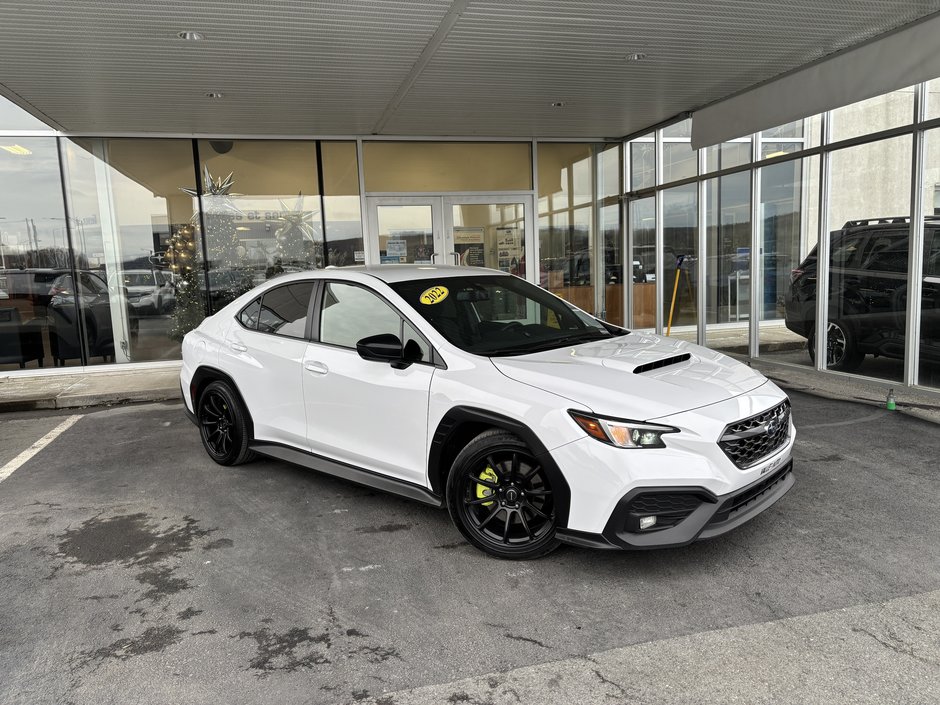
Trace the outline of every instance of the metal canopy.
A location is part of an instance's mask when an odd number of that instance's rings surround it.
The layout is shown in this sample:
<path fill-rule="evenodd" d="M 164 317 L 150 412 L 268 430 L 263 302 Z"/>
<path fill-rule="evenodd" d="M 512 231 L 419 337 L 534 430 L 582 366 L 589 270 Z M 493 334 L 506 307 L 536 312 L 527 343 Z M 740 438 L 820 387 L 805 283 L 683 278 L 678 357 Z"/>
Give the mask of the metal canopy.
<path fill-rule="evenodd" d="M 940 0 L 791 0 L 787 2 L 656 0 L 614 2 L 473 0 L 281 0 L 263 3 L 256 0 L 46 0 L 42 2 L 0 1 L 0 93 L 55 126 L 73 133 L 156 133 L 238 135 L 385 135 L 602 138 L 622 136 L 716 101 L 939 11 Z M 204 33 L 202 41 L 183 41 L 176 36 L 181 30 Z M 626 58 L 636 52 L 647 56 L 636 62 Z"/>

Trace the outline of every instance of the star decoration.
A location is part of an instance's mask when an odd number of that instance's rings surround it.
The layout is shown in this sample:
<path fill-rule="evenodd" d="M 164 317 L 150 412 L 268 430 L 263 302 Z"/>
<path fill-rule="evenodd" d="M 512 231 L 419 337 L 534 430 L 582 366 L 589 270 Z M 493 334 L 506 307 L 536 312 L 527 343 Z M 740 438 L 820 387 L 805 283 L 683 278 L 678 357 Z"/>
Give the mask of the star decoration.
<path fill-rule="evenodd" d="M 299 193 L 293 210 L 279 198 L 281 212 L 277 219 L 283 223 L 278 230 L 278 235 L 283 238 L 297 233 L 302 240 L 315 241 L 315 231 L 312 224 L 314 212 L 303 210 L 303 196 Z"/>
<path fill-rule="evenodd" d="M 220 177 L 214 180 L 209 171 L 208 166 L 204 165 L 203 178 L 203 190 L 202 195 L 205 214 L 216 215 L 242 215 L 242 211 L 232 202 L 232 197 L 242 195 L 229 192 L 234 184 L 233 172 L 224 178 Z M 198 189 L 181 187 L 182 191 L 194 197 L 199 197 Z M 194 216 L 194 223 L 198 218 L 198 212 Z"/>
<path fill-rule="evenodd" d="M 234 184 L 233 172 L 223 179 L 222 176 L 214 180 L 211 175 L 207 165 L 204 165 L 203 180 L 203 195 L 216 196 L 236 196 L 241 194 L 232 194 L 228 192 Z M 181 190 L 194 197 L 198 196 L 198 189 L 192 188 L 181 187 Z"/>

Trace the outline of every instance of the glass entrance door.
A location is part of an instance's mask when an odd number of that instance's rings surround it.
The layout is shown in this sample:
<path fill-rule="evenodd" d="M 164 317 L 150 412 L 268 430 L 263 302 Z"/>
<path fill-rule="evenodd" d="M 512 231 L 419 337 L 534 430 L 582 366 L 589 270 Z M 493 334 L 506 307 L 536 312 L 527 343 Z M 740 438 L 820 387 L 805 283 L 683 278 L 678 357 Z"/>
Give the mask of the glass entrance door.
<path fill-rule="evenodd" d="M 468 266 L 480 266 L 496 269 L 534 281 L 535 265 L 530 265 L 525 253 L 532 251 L 531 196 L 445 196 L 444 201 L 445 244 L 449 257 L 456 263 Z"/>
<path fill-rule="evenodd" d="M 444 251 L 442 221 L 442 205 L 440 197 L 419 198 L 401 197 L 383 197 L 369 199 L 369 208 L 371 236 L 368 241 L 371 252 L 371 263 L 386 264 L 429 264 L 443 262 L 442 255 Z"/>
<path fill-rule="evenodd" d="M 368 197 L 370 223 L 368 243 L 370 250 L 367 262 L 379 264 L 405 263 L 424 264 L 453 264 L 493 268 L 536 282 L 535 261 L 525 256 L 533 248 L 533 200 L 531 195 L 461 195 L 405 197 Z"/>

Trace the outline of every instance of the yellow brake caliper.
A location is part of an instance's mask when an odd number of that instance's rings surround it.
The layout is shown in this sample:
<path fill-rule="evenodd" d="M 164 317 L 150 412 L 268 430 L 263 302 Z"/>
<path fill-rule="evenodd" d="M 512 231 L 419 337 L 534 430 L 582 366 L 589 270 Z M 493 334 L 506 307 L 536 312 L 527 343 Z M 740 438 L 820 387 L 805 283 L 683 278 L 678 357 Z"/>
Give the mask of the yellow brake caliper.
<path fill-rule="evenodd" d="M 488 465 L 482 473 L 478 477 L 479 479 L 495 483 L 498 483 L 498 477 L 493 469 Z M 494 490 L 481 484 L 476 484 L 476 495 L 478 499 L 492 496 L 494 494 Z M 494 502 L 490 501 L 482 503 L 482 506 L 490 507 Z"/>

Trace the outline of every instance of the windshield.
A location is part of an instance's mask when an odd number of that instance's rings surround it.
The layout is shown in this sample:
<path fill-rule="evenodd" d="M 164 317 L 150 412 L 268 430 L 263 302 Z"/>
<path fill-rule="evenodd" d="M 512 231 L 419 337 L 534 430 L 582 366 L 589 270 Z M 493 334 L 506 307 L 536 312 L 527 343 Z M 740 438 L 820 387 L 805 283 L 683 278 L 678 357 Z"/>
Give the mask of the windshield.
<path fill-rule="evenodd" d="M 433 279 L 393 283 L 389 285 L 451 343 L 468 352 L 487 356 L 518 355 L 622 335 L 627 332 L 601 322 L 542 289 L 514 276 L 474 276 Z"/>

